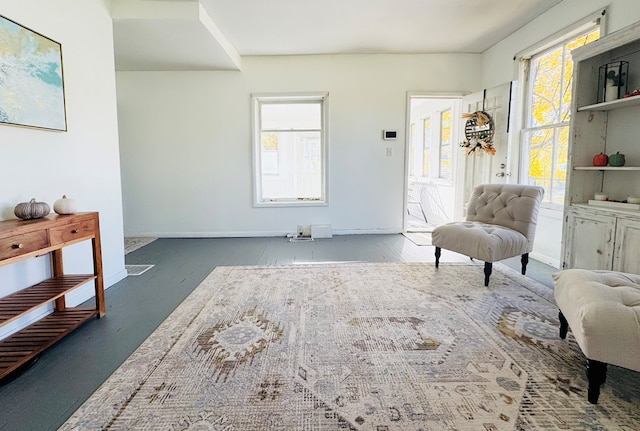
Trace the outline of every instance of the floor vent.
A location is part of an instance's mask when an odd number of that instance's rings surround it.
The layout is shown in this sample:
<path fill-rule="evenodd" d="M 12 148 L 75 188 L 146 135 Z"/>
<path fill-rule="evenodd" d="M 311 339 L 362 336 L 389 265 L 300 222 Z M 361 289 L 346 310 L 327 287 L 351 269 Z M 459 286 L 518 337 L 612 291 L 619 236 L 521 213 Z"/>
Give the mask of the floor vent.
<path fill-rule="evenodd" d="M 156 265 L 152 265 L 148 264 L 146 265 L 125 265 L 125 268 L 127 272 L 128 276 L 138 276 L 142 274 L 150 269 Z"/>

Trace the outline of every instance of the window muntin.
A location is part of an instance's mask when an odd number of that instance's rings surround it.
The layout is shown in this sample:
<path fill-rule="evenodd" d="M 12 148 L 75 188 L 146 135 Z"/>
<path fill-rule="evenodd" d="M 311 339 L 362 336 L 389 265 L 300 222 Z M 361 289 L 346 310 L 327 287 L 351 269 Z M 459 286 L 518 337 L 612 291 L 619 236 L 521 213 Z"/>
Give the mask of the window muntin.
<path fill-rule="evenodd" d="M 255 169 L 254 202 L 256 206 L 326 204 L 326 95 L 312 95 L 310 96 L 272 96 L 254 97 L 254 165 Z"/>

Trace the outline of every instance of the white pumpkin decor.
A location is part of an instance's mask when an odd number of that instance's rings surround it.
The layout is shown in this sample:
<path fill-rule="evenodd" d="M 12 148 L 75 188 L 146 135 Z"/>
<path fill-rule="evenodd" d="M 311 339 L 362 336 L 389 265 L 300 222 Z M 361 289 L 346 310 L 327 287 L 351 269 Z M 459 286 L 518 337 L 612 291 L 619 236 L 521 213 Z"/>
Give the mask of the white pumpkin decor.
<path fill-rule="evenodd" d="M 47 203 L 43 202 L 37 202 L 35 198 L 33 198 L 28 202 L 22 202 L 16 205 L 14 209 L 14 214 L 19 218 L 25 220 L 36 219 L 41 218 L 45 216 L 50 213 L 50 208 Z"/>
<path fill-rule="evenodd" d="M 70 199 L 64 194 L 61 199 L 56 200 L 53 205 L 53 208 L 56 213 L 61 215 L 70 214 L 74 214 L 77 210 L 77 204 L 75 199 Z"/>

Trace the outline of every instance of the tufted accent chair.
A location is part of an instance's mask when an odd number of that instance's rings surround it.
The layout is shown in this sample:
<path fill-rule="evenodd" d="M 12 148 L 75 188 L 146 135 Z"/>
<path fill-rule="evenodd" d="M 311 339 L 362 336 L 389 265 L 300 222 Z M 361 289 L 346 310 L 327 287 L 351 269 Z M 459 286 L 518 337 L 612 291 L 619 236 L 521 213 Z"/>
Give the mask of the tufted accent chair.
<path fill-rule="evenodd" d="M 575 339 L 588 361 L 587 375 L 588 379 L 588 400 L 593 404 L 597 403 L 601 385 L 606 381 L 607 363 L 640 372 L 640 275 L 620 272 L 599 270 L 569 269 L 553 274 L 554 294 L 559 309 L 560 337 L 564 340 L 570 327 Z"/>
<path fill-rule="evenodd" d="M 432 233 L 432 243 L 435 247 L 436 267 L 438 267 L 442 248 L 463 254 L 470 257 L 484 261 L 485 285 L 487 287 L 492 270 L 492 263 L 521 254 L 522 272 L 524 276 L 528 260 L 528 253 L 532 251 L 539 209 L 545 190 L 538 186 L 507 184 L 486 184 L 475 187 L 468 203 L 466 221 L 449 223 L 436 227 Z"/>

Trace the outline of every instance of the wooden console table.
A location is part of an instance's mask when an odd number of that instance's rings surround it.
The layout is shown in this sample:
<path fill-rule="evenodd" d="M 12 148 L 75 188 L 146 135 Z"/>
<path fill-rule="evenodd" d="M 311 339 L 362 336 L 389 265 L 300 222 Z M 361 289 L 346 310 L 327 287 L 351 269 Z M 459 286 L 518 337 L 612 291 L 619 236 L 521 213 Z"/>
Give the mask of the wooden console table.
<path fill-rule="evenodd" d="M 88 320 L 105 315 L 104 288 L 100 240 L 99 217 L 97 211 L 70 215 L 59 215 L 51 214 L 44 218 L 33 220 L 8 220 L 0 222 L 0 267 L 49 253 L 51 265 L 51 278 L 21 290 L 0 298 L 0 327 L 10 323 L 43 305 L 52 303 L 54 312 L 0 341 L 0 380 L 27 363 Z M 93 274 L 64 275 L 62 249 L 66 246 L 90 239 L 92 240 L 93 260 Z M 66 308 L 65 295 L 90 281 L 95 281 L 95 308 L 80 307 Z"/>

